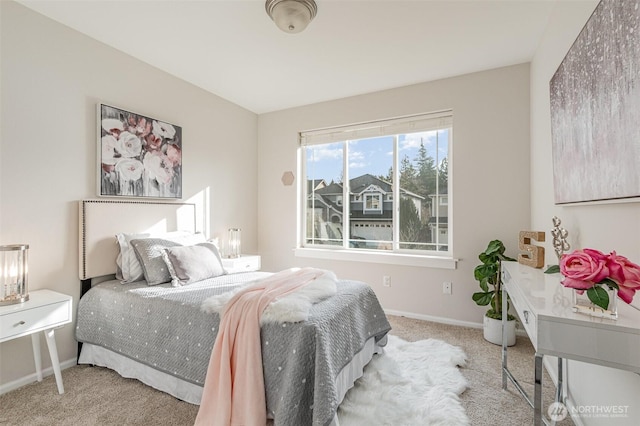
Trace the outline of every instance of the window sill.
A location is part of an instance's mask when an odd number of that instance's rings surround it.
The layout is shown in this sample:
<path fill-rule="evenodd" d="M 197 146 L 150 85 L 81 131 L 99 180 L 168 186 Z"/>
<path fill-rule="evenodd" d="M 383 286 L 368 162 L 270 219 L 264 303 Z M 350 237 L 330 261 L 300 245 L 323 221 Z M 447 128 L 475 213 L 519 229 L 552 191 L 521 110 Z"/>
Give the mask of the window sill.
<path fill-rule="evenodd" d="M 358 262 L 373 263 L 378 263 L 407 266 L 449 269 L 456 269 L 458 259 L 447 257 L 430 256 L 401 253 L 382 253 L 374 251 L 358 250 L 330 249 L 302 248 L 298 248 L 294 250 L 296 257 L 323 259 Z"/>

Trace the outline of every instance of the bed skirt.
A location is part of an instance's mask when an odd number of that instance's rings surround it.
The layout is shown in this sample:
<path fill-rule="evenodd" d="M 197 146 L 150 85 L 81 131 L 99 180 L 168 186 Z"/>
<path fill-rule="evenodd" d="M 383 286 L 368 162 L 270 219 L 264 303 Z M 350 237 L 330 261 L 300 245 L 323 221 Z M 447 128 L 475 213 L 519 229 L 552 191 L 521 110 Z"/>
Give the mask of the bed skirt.
<path fill-rule="evenodd" d="M 90 364 L 115 370 L 121 377 L 136 379 L 151 387 L 169 394 L 179 399 L 199 406 L 203 388 L 198 385 L 179 379 L 167 373 L 160 371 L 105 348 L 84 342 L 77 364 Z M 386 336 L 377 342 L 374 337 L 367 340 L 364 346 L 341 371 L 336 379 L 336 383 L 340 400 L 344 399 L 347 392 L 354 384 L 357 379 L 362 376 L 364 367 L 369 363 L 374 354 L 380 353 L 387 340 Z M 339 424 L 336 416 L 331 424 L 336 426 Z"/>

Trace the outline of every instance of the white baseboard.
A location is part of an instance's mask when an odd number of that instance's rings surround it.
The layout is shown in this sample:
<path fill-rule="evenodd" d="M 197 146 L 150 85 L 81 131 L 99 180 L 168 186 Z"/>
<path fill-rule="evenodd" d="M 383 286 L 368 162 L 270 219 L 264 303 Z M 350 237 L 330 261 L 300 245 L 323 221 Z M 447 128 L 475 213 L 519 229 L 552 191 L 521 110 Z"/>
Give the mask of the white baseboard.
<path fill-rule="evenodd" d="M 396 316 L 401 316 L 409 318 L 422 320 L 440 323 L 444 324 L 461 326 L 473 328 L 483 328 L 483 323 L 478 323 L 463 321 L 461 321 L 443 317 L 439 317 L 427 315 L 395 310 L 388 309 L 384 309 L 385 313 Z"/>
<path fill-rule="evenodd" d="M 414 319 L 429 321 L 439 323 L 466 327 L 479 329 L 483 329 L 483 324 L 479 323 L 456 320 L 450 318 L 433 316 L 408 312 L 389 309 L 384 309 L 385 313 L 396 316 L 401 316 Z M 521 327 L 516 326 L 516 335 L 521 336 L 527 336 L 525 330 Z"/>
<path fill-rule="evenodd" d="M 28 375 L 8 383 L 2 384 L 0 386 L 0 395 L 11 391 L 19 388 L 23 386 L 37 381 L 37 375 L 34 371 L 34 373 Z M 77 360 L 74 356 L 74 358 L 61 362 L 60 366 L 61 370 L 77 365 Z M 54 374 L 52 366 L 42 370 L 43 378 Z"/>

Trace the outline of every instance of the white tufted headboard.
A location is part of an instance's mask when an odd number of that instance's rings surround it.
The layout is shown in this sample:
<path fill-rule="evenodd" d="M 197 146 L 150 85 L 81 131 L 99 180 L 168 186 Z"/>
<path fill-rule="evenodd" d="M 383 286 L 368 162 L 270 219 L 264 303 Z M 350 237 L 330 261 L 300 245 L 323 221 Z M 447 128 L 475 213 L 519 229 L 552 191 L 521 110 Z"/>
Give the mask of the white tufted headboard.
<path fill-rule="evenodd" d="M 118 251 L 115 235 L 119 233 L 138 233 L 149 232 L 158 233 L 179 230 L 184 230 L 194 232 L 199 231 L 197 224 L 196 205 L 192 203 L 106 200 L 79 200 L 79 275 L 81 280 L 85 280 L 112 274 L 116 271 L 116 258 Z"/>

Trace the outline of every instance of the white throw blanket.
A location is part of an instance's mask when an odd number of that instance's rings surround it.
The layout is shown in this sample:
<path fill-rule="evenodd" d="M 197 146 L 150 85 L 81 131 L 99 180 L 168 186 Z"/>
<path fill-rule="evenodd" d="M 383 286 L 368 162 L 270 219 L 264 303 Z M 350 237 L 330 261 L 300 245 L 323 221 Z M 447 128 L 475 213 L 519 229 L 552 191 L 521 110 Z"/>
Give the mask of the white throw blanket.
<path fill-rule="evenodd" d="M 324 271 L 324 274 L 295 292 L 278 299 L 271 303 L 265 310 L 261 318 L 261 324 L 271 323 L 300 322 L 308 319 L 310 310 L 313 304 L 317 303 L 337 293 L 337 279 L 334 273 L 330 271 Z M 217 313 L 222 315 L 226 303 L 239 291 L 246 286 L 243 286 L 235 290 L 219 295 L 210 297 L 204 300 L 201 306 L 202 310 L 207 313 Z M 247 285 L 254 284 L 252 282 Z"/>

